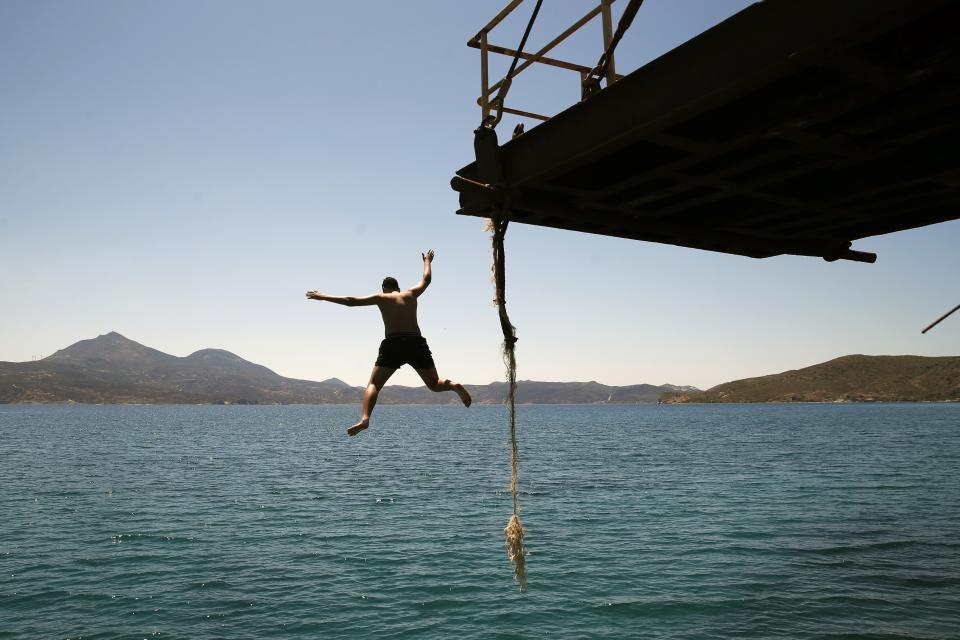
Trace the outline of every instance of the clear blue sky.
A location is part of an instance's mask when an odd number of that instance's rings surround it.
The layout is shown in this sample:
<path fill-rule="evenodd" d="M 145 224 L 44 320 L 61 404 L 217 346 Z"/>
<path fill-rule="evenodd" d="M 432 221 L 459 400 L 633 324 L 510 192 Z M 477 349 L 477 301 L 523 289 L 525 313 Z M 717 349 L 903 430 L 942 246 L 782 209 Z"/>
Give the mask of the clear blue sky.
<path fill-rule="evenodd" d="M 163 2 L 0 0 L 0 360 L 23 361 L 111 330 L 178 356 L 206 347 L 225 348 L 288 376 L 365 383 L 382 333 L 378 311 L 305 301 L 308 288 L 344 295 L 372 293 L 388 273 L 410 287 L 420 276 L 422 250 L 437 251 L 434 284 L 421 300 L 421 323 L 443 375 L 475 384 L 503 379 L 487 237 L 479 219 L 455 216 L 457 197 L 447 184 L 455 169 L 472 160 L 472 130 L 478 122 L 479 53 L 464 44 L 502 5 L 504 0 L 369 2 L 167 0 Z M 958 302 L 960 222 L 858 241 L 855 247 L 880 254 L 875 265 L 792 257 L 752 259 L 513 224 L 507 239 L 509 313 L 519 329 L 519 375 L 523 379 L 712 385 L 728 380 L 802 367 L 848 353 L 960 355 L 960 316 L 921 337 L 920 328 Z M 745 0 L 648 0 L 618 51 L 618 71 L 630 71 L 750 4 Z M 548 70 L 518 79 L 510 95 L 517 105 L 554 114 L 578 99 L 576 75 Z M 546 42 L 588 9 L 590 2 L 547 0 L 528 49 Z M 558 56 L 592 65 L 599 54 L 599 21 L 557 52 Z M 533 4 L 528 1 L 492 40 L 514 47 Z M 414 372 L 404 369 L 392 381 L 419 385 Z M 508 116 L 501 127 L 509 132 L 517 119 Z"/>

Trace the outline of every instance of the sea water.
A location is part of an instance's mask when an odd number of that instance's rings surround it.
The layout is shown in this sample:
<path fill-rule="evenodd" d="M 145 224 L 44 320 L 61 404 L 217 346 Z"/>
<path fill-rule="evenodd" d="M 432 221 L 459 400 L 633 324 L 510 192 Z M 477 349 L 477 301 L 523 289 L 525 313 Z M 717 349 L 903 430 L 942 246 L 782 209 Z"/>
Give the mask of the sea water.
<path fill-rule="evenodd" d="M 509 441 L 504 406 L 380 406 L 371 429 L 352 439 L 344 435 L 359 410 L 353 406 L 0 406 L 0 638 L 552 638 L 960 638 L 960 404 L 879 405 L 797 405 L 519 406 L 521 514 L 527 529 L 529 589 L 518 591 L 503 545 L 503 529 L 511 513 Z"/>

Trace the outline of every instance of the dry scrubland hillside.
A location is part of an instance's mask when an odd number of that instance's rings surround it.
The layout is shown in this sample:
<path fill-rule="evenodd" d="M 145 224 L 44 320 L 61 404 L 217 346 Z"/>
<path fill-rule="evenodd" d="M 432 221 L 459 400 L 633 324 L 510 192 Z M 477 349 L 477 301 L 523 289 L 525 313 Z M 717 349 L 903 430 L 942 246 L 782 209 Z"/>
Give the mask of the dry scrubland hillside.
<path fill-rule="evenodd" d="M 688 402 L 860 402 L 883 401 L 960 401 L 960 357 L 882 356 L 849 355 L 805 368 L 782 373 L 725 383 L 702 392 L 665 394 L 662 400 L 669 403 Z"/>

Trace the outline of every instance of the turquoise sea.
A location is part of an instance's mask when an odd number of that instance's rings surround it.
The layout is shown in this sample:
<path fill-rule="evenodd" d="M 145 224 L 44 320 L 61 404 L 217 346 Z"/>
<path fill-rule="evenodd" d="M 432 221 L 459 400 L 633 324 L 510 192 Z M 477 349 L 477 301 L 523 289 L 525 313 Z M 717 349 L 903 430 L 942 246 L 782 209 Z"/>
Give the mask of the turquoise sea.
<path fill-rule="evenodd" d="M 959 638 L 960 630 L 960 404 L 897 405 L 519 406 L 521 513 L 527 529 L 529 590 L 517 591 L 502 543 L 510 512 L 508 436 L 504 406 L 380 406 L 371 429 L 350 440 L 343 432 L 359 411 L 352 406 L 0 406 L 0 638 L 747 638 Z"/>

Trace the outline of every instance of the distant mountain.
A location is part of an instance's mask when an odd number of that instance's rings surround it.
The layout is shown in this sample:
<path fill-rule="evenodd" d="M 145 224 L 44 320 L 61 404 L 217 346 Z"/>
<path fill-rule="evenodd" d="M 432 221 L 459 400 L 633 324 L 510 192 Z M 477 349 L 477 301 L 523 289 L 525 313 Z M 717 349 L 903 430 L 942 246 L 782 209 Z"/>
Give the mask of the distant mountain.
<path fill-rule="evenodd" d="M 679 392 L 663 394 L 662 401 L 669 403 L 696 402 L 863 402 L 886 401 L 960 401 L 960 357 L 882 356 L 848 355 L 823 363 L 778 374 L 740 380 L 722 384 L 702 392 Z"/>
<path fill-rule="evenodd" d="M 633 404 L 656 403 L 664 392 L 672 390 L 671 385 L 657 386 L 646 384 L 621 387 L 604 385 L 596 382 L 542 382 L 525 380 L 517 382 L 517 403 L 522 404 L 595 404 L 606 403 Z M 389 402 L 416 404 L 457 403 L 456 397 L 445 394 L 436 394 L 423 387 L 387 386 L 380 395 L 381 402 Z M 503 404 L 508 391 L 506 382 L 496 382 L 485 385 L 465 385 L 476 404 Z"/>
<path fill-rule="evenodd" d="M 358 390 L 338 380 L 315 382 L 282 377 L 266 367 L 247 361 L 232 353 L 217 349 L 204 349 L 185 357 L 176 357 L 142 345 L 114 332 L 93 339 L 80 341 L 42 360 L 24 363 L 0 363 L 0 402 L 159 403 L 201 403 L 220 402 L 269 403 L 356 402 L 360 396 Z"/>
<path fill-rule="evenodd" d="M 347 383 L 337 378 L 331 378 L 321 382 L 321 384 L 327 384 L 342 387 L 350 387 Z"/>
<path fill-rule="evenodd" d="M 351 386 L 336 378 L 316 382 L 283 377 L 264 366 L 250 362 L 228 351 L 217 349 L 203 349 L 184 357 L 173 356 L 140 344 L 114 332 L 80 341 L 39 361 L 20 363 L 0 362 L 0 403 L 229 403 L 244 404 L 275 403 L 335 404 L 360 402 L 364 388 Z M 547 382 L 523 381 L 518 384 L 518 402 L 523 403 L 653 403 L 666 391 L 698 391 L 692 387 L 637 385 L 618 387 L 591 382 Z M 433 393 L 424 387 L 387 386 L 380 395 L 379 403 L 451 404 L 460 402 L 454 393 Z M 466 385 L 477 404 L 502 404 L 506 398 L 506 382 L 499 382 L 486 385 Z"/>

